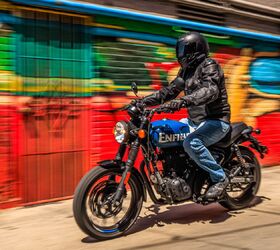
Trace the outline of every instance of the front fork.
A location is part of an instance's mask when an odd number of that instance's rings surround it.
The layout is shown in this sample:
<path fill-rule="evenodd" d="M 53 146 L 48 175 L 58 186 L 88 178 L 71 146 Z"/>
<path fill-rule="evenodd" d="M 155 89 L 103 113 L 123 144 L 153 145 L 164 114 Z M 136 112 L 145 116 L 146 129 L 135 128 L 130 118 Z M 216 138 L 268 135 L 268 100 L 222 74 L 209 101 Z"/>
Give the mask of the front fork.
<path fill-rule="evenodd" d="M 120 202 L 125 189 L 125 185 L 128 183 L 131 173 L 131 171 L 133 167 L 137 156 L 139 151 L 140 145 L 139 139 L 137 138 L 131 145 L 130 152 L 129 150 L 128 158 L 126 162 L 124 171 L 120 182 L 118 185 L 118 187 L 113 199 L 112 202 L 115 206 L 118 206 Z M 123 156 L 125 152 L 126 146 L 125 144 L 122 144 L 116 156 L 116 161 L 121 161 Z"/>

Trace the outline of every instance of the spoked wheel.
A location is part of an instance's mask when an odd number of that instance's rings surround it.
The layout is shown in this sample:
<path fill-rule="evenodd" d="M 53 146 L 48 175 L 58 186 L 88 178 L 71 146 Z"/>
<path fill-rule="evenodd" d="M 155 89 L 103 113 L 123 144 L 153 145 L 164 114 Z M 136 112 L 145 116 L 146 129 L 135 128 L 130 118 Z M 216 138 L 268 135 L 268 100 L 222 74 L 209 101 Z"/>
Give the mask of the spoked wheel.
<path fill-rule="evenodd" d="M 75 192 L 73 204 L 73 210 L 75 219 L 80 228 L 88 235 L 97 239 L 103 240 L 118 237 L 130 228 L 136 220 L 141 210 L 143 199 L 141 192 L 138 191 L 142 189 L 139 182 L 132 174 L 124 192 L 124 193 L 119 203 L 113 204 L 112 202 L 122 176 L 122 172 L 119 168 L 109 169 L 97 166 L 82 178 Z"/>
<path fill-rule="evenodd" d="M 225 201 L 221 201 L 220 204 L 225 207 L 231 210 L 235 210 L 244 208 L 248 206 L 255 196 L 259 188 L 261 180 L 261 171 L 259 163 L 256 157 L 252 151 L 245 147 L 240 147 L 241 154 L 247 165 L 246 169 L 242 168 L 240 172 L 237 176 L 243 178 L 243 177 L 253 180 L 246 183 L 230 183 L 226 190 Z M 239 163 L 236 158 L 233 158 L 231 164 L 233 167 L 236 163 L 236 167 Z"/>

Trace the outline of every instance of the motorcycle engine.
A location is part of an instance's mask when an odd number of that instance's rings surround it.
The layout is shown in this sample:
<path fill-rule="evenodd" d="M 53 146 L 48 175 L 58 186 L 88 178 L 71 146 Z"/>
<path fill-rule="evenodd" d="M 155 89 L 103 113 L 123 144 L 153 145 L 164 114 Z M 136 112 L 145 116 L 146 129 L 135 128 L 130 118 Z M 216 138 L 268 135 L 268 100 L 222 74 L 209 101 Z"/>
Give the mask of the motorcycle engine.
<path fill-rule="evenodd" d="M 179 177 L 171 178 L 165 177 L 164 179 L 166 187 L 167 188 L 171 191 L 172 199 L 172 200 L 176 201 L 180 201 L 188 199 L 192 196 L 192 192 L 191 187 L 187 184 L 185 180 Z"/>
<path fill-rule="evenodd" d="M 187 156 L 182 147 L 173 147 L 175 148 L 162 149 L 161 154 L 161 158 L 163 165 L 163 178 L 165 185 L 165 190 L 169 188 L 173 201 L 180 201 L 189 199 L 192 195 L 193 192 L 191 188 L 193 184 L 195 172 L 190 163 Z"/>

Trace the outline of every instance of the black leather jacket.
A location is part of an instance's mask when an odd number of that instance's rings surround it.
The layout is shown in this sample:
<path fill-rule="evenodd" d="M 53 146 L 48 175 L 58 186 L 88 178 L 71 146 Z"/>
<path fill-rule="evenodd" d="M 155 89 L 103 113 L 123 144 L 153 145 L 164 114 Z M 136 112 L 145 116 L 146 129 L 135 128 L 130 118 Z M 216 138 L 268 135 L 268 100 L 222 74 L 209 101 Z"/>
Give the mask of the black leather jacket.
<path fill-rule="evenodd" d="M 177 78 L 174 79 L 169 86 L 163 88 L 144 98 L 144 103 L 149 106 L 158 105 L 176 98 L 183 89 L 186 95 L 182 98 L 189 104 L 188 109 L 189 117 L 196 125 L 207 119 L 219 119 L 229 123 L 230 121 L 230 107 L 228 100 L 227 92 L 225 86 L 224 74 L 219 64 L 214 60 L 210 58 L 206 58 L 195 68 L 186 70 L 180 69 Z M 180 79 L 180 76 L 184 80 Z"/>

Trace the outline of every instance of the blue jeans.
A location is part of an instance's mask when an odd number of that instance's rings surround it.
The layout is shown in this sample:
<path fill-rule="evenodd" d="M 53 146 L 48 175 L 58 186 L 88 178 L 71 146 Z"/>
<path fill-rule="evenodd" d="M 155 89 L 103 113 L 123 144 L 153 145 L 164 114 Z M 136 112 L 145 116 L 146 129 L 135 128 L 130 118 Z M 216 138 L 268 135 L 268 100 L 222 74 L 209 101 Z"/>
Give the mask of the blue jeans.
<path fill-rule="evenodd" d="M 207 147 L 212 145 L 216 143 L 222 139 L 226 135 L 230 128 L 230 124 L 219 120 L 215 120 L 209 119 L 196 126 L 188 119 L 183 119 L 185 123 L 188 123 L 191 127 L 195 129 L 195 131 L 189 134 L 185 140 L 184 139 L 183 145 L 184 149 L 188 154 L 197 164 L 200 167 L 209 173 L 211 179 L 214 183 L 222 181 L 225 179 L 225 174 L 222 168 L 215 160 L 207 148 Z"/>

